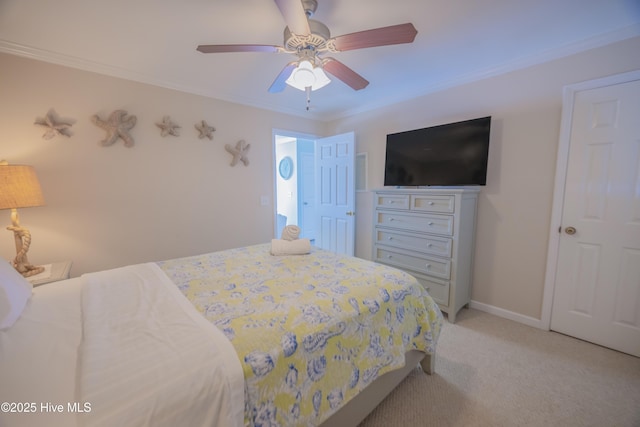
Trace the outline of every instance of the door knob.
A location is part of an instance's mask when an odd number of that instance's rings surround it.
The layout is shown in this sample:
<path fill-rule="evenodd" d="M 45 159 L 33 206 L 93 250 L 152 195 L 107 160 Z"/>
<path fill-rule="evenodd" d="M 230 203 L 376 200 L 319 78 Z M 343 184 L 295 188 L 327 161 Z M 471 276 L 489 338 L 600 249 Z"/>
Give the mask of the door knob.
<path fill-rule="evenodd" d="M 565 228 L 565 233 L 569 235 L 573 235 L 576 233 L 577 229 L 571 226 L 570 226 Z"/>
<path fill-rule="evenodd" d="M 354 216 L 355 214 L 355 212 L 351 211 L 346 212 L 346 215 L 349 216 Z"/>

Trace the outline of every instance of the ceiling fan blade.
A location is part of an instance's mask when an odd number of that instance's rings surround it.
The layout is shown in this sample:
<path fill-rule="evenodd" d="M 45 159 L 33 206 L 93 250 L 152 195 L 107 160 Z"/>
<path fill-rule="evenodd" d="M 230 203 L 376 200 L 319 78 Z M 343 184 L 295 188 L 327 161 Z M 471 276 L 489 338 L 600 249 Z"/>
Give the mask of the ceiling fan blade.
<path fill-rule="evenodd" d="M 305 11 L 303 6 L 301 0 L 274 0 L 284 18 L 286 25 L 293 34 L 305 36 L 311 34 L 311 32 Z"/>
<path fill-rule="evenodd" d="M 333 58 L 323 58 L 323 69 L 343 82 L 355 90 L 360 90 L 366 87 L 370 83 L 350 68 Z"/>
<path fill-rule="evenodd" d="M 281 51 L 283 49 L 279 46 L 269 45 L 234 44 L 228 45 L 198 45 L 197 50 L 203 53 L 217 53 L 240 52 L 269 52 L 276 53 Z"/>
<path fill-rule="evenodd" d="M 268 92 L 273 93 L 278 93 L 283 91 L 286 87 L 286 80 L 288 79 L 292 72 L 297 66 L 297 62 L 294 61 L 286 65 L 276 78 L 270 87 L 269 86 Z"/>
<path fill-rule="evenodd" d="M 410 43 L 414 41 L 417 31 L 411 22 L 397 25 L 368 30 L 335 37 L 331 40 L 336 51 L 345 51 L 357 49 L 396 44 Z"/>

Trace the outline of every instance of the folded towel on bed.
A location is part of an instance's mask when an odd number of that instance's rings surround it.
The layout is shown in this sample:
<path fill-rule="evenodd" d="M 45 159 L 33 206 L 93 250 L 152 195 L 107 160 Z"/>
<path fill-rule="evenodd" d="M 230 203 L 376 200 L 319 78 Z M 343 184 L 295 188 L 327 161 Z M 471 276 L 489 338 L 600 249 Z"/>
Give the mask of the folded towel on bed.
<path fill-rule="evenodd" d="M 310 240 L 308 239 L 285 240 L 281 239 L 272 239 L 271 244 L 271 255 L 299 255 L 306 254 L 310 253 L 311 247 Z"/>
<path fill-rule="evenodd" d="M 289 241 L 292 241 L 298 239 L 300 233 L 300 229 L 298 226 L 294 225 L 288 225 L 284 227 L 284 228 L 281 235 L 281 239 Z"/>

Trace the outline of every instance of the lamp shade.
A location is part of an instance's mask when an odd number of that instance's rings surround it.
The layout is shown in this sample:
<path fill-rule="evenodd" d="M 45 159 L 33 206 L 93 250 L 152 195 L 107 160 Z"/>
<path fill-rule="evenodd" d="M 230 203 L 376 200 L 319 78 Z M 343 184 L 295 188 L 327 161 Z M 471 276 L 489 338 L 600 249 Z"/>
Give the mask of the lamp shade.
<path fill-rule="evenodd" d="M 35 171 L 32 166 L 20 165 L 0 165 L 0 209 L 11 209 L 40 206 L 45 204 L 40 185 Z"/>

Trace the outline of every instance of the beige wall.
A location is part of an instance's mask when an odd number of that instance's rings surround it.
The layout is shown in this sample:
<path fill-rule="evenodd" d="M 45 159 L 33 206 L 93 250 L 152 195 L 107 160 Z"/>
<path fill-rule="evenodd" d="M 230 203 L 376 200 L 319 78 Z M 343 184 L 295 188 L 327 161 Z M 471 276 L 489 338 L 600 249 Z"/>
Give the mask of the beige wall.
<path fill-rule="evenodd" d="M 564 85 L 640 68 L 640 37 L 612 45 L 473 83 L 455 87 L 386 108 L 335 121 L 331 125 L 330 134 L 355 130 L 357 151 L 368 153 L 368 189 L 382 188 L 386 134 L 406 130 L 489 115 L 493 116 L 487 186 L 482 189 L 479 202 L 475 266 L 472 301 L 535 319 L 540 319 L 554 180 L 562 103 L 562 89 Z M 359 193 L 357 201 L 356 255 L 371 258 L 372 193 Z"/>
<path fill-rule="evenodd" d="M 73 259 L 73 275 L 138 262 L 165 259 L 267 241 L 273 234 L 273 152 L 271 136 L 273 128 L 323 135 L 355 131 L 358 152 L 368 152 L 368 189 L 382 187 L 385 137 L 388 133 L 487 115 L 493 115 L 488 181 L 480 196 L 473 301 L 535 319 L 540 317 L 561 106 L 563 85 L 640 68 L 640 37 L 555 61 L 431 94 L 394 106 L 349 117 L 326 124 L 12 56 L 0 54 L 0 158 L 36 166 L 48 206 L 21 210 L 22 223 L 31 229 L 34 239 L 29 259 L 36 263 Z M 133 131 L 136 147 L 126 149 L 121 142 L 107 149 L 97 145 L 105 133 L 90 122 L 90 116 L 97 113 L 103 118 L 115 109 L 124 109 L 139 118 Z M 357 192 L 356 255 L 371 258 L 371 192 Z M 42 130 L 32 123 L 52 108 L 64 119 L 73 119 L 72 138 L 42 139 Z M 234 144 L 241 138 L 251 144 L 250 165 L 231 168 L 224 144 Z M 180 137 L 161 137 L 155 124 L 168 114 L 182 127 Z M 198 139 L 193 124 L 203 118 L 217 128 L 213 141 Z M 11 258 L 14 252 L 10 231 L 0 232 L 0 256 Z M 9 212 L 0 212 L 0 223 L 9 224 Z M 272 201 L 266 208 L 259 205 L 264 194 Z"/>
<path fill-rule="evenodd" d="M 273 237 L 273 161 L 272 128 L 288 129 L 311 134 L 324 134 L 324 124 L 285 115 L 8 55 L 0 54 L 0 157 L 12 163 L 30 164 L 36 167 L 48 206 L 20 210 L 21 223 L 32 231 L 33 241 L 29 256 L 34 264 L 73 259 L 72 275 L 133 263 L 177 257 L 268 241 Z M 131 133 L 135 139 L 135 146 L 127 149 L 121 141 L 110 147 L 98 146 L 106 134 L 89 120 L 94 113 L 105 119 L 115 109 L 123 109 L 137 116 L 137 124 Z M 44 116 L 51 107 L 63 118 L 74 121 L 71 138 L 57 137 L 49 141 L 42 139 L 43 129 L 34 125 L 35 119 Z M 223 149 L 226 143 L 234 145 L 241 138 L 250 144 L 250 165 L 229 166 L 231 156 Z M 182 127 L 180 137 L 162 137 L 156 124 L 167 114 Z M 15 253 L 11 233 L 2 229 L 0 233 L 0 256 L 11 258 Z M 213 141 L 198 138 L 194 124 L 203 119 L 216 128 Z M 10 225 L 9 211 L 0 211 L 0 224 Z M 260 206 L 260 198 L 268 195 L 269 206 Z"/>

